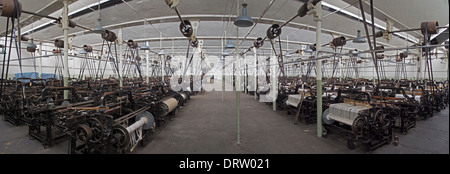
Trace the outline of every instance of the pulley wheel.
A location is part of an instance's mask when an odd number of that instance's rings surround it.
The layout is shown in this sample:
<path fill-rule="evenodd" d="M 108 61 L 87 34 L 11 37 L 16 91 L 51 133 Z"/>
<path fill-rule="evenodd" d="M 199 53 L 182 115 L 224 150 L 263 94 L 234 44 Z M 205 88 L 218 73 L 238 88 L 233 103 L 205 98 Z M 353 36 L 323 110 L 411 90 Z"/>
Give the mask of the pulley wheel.
<path fill-rule="evenodd" d="M 104 127 L 102 123 L 99 119 L 95 118 L 90 118 L 87 122 L 90 127 L 91 127 L 93 135 L 90 141 L 90 142 L 94 143 L 98 143 L 103 137 Z"/>
<path fill-rule="evenodd" d="M 352 125 L 352 129 L 355 135 L 360 136 L 363 134 L 364 129 L 365 125 L 365 121 L 364 117 L 360 116 L 358 116 L 354 121 Z"/>
<path fill-rule="evenodd" d="M 126 129 L 126 128 L 120 125 L 113 127 L 113 137 L 112 139 L 114 147 L 118 148 L 119 149 L 125 149 L 130 143 L 130 135 Z"/>
<path fill-rule="evenodd" d="M 75 132 L 76 139 L 81 142 L 86 142 L 91 139 L 93 134 L 91 129 L 88 125 L 84 124 L 80 124 L 77 128 Z"/>

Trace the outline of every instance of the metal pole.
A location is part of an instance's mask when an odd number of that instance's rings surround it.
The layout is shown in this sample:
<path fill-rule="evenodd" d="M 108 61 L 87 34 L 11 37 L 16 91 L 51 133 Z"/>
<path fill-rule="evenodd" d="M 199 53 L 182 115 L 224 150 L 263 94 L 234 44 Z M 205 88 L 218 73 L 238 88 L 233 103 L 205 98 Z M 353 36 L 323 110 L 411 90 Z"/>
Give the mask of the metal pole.
<path fill-rule="evenodd" d="M 248 81 L 247 76 L 247 65 L 246 67 L 247 63 L 247 57 L 245 53 L 244 56 L 244 67 L 243 65 L 244 69 L 244 91 L 246 95 L 247 93 L 247 79 Z"/>
<path fill-rule="evenodd" d="M 421 82 L 423 80 L 422 75 L 423 70 L 422 66 L 423 56 L 423 51 L 421 47 L 419 50 L 419 59 L 417 64 L 418 68 L 418 72 L 419 74 L 418 78 Z"/>
<path fill-rule="evenodd" d="M 162 83 L 164 83 L 165 79 L 165 59 L 164 55 L 160 55 L 161 61 L 161 69 Z M 162 32 L 160 32 L 160 53 L 162 50 Z"/>
<path fill-rule="evenodd" d="M 119 58 L 118 56 L 119 63 L 118 61 L 119 65 L 119 73 L 122 73 L 123 71 L 123 62 L 122 58 L 123 54 L 123 32 L 122 28 L 120 28 L 118 34 L 119 53 Z M 120 79 L 119 85 L 122 90 L 123 84 L 123 78 L 124 74 L 121 74 Z"/>
<path fill-rule="evenodd" d="M 147 75 L 146 80 L 147 85 L 149 82 L 149 57 L 150 59 L 149 54 L 149 50 L 144 51 L 146 52 L 146 77 Z M 149 43 L 147 40 L 146 43 L 147 47 L 149 44 Z"/>
<path fill-rule="evenodd" d="M 237 115 L 238 127 L 238 142 L 236 143 L 240 144 L 240 93 L 241 89 L 240 88 L 241 84 L 240 73 L 241 75 L 240 71 L 241 67 L 240 66 L 240 56 L 238 52 L 236 52 L 236 68 L 235 73 L 236 77 L 235 78 L 236 96 Z"/>
<path fill-rule="evenodd" d="M 316 73 L 317 93 L 317 133 L 318 137 L 322 137 L 322 71 L 321 62 L 320 60 L 316 60 Z M 318 53 L 321 47 L 321 42 L 320 38 L 321 34 L 322 10 L 321 2 L 320 2 L 315 6 L 316 12 L 314 20 L 316 21 L 316 42 L 317 46 L 316 50 L 315 57 L 318 57 Z"/>
<path fill-rule="evenodd" d="M 221 91 L 222 95 L 222 102 L 224 101 L 224 97 L 225 85 L 225 57 L 226 56 L 222 55 L 223 60 L 222 61 L 222 93 Z M 222 54 L 224 53 L 224 49 L 223 49 L 224 47 L 223 42 L 223 38 L 221 44 Z"/>
<path fill-rule="evenodd" d="M 75 74 L 76 73 L 75 70 L 76 69 L 75 66 L 75 60 L 72 56 L 72 73 L 71 73 L 74 78 L 76 77 Z M 106 61 L 105 63 L 107 63 Z"/>
<path fill-rule="evenodd" d="M 40 42 L 39 47 L 40 62 L 39 69 L 40 69 L 39 72 L 39 77 L 41 80 L 42 76 L 42 55 L 43 57 L 42 44 L 44 43 Z"/>
<path fill-rule="evenodd" d="M 240 142 L 240 91 L 240 70 L 239 72 L 240 66 L 239 47 L 239 45 L 237 45 L 235 49 L 236 55 L 237 68 L 237 72 L 235 72 L 236 76 L 236 83 L 235 81 L 236 87 L 236 97 L 237 113 L 237 117 L 238 127 L 237 132 L 238 130 L 237 140 L 238 138 L 237 143 L 239 146 Z M 240 4 L 239 0 L 237 0 L 237 6 L 236 11 L 237 9 L 237 15 L 235 16 L 239 16 Z M 239 42 L 239 27 L 236 27 L 236 34 L 237 32 L 236 38 L 238 44 Z"/>
<path fill-rule="evenodd" d="M 339 81 L 342 82 L 343 76 L 343 71 L 342 73 L 343 69 L 343 65 L 342 61 L 340 61 L 338 62 L 339 68 L 339 78 L 340 76 Z"/>
<path fill-rule="evenodd" d="M 64 6 L 62 16 L 62 20 L 64 35 L 64 69 L 63 73 L 64 79 L 64 87 L 68 87 L 69 86 L 68 82 L 69 78 L 69 74 L 68 57 L 68 32 L 69 28 L 68 23 L 68 0 L 64 0 L 63 2 Z M 69 92 L 68 90 L 64 90 L 64 100 L 68 100 L 69 98 Z"/>
<path fill-rule="evenodd" d="M 254 54 L 255 67 L 254 78 L 254 99 L 257 100 L 257 88 L 258 90 L 257 83 L 258 70 L 257 57 L 257 50 L 255 47 L 253 48 Z"/>
<path fill-rule="evenodd" d="M 276 101 L 277 95 L 277 79 L 278 81 L 277 74 L 277 68 L 276 64 L 279 63 L 274 59 L 278 58 L 275 56 L 275 50 L 272 49 L 272 52 L 270 60 L 271 62 L 271 75 L 272 79 L 271 82 L 272 86 L 271 90 L 273 91 L 272 95 L 273 93 L 272 99 L 273 111 L 276 111 L 277 109 L 277 105 Z"/>

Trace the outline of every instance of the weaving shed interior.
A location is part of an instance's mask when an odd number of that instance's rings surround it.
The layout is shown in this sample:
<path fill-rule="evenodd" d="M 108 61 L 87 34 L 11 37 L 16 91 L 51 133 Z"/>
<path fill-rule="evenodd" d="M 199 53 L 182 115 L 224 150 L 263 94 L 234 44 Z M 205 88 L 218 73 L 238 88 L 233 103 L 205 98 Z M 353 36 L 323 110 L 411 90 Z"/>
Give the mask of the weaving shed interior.
<path fill-rule="evenodd" d="M 216 154 L 264 154 L 268 153 L 299 154 L 340 154 L 367 153 L 400 154 L 407 153 L 448 154 L 449 122 L 449 98 L 448 23 L 449 1 L 396 0 L 251 0 L 40 0 L 0 0 L 0 25 L 1 89 L 0 154 L 56 153 L 61 154 L 85 153 Z"/>

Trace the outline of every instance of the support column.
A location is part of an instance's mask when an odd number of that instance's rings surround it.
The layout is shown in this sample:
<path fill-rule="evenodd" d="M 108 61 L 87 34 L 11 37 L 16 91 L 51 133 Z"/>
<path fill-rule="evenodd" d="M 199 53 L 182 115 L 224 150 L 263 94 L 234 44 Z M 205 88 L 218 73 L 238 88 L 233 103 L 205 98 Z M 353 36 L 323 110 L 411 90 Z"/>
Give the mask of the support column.
<path fill-rule="evenodd" d="M 236 79 L 235 85 L 236 91 L 236 96 L 237 114 L 237 129 L 238 133 L 237 138 L 237 143 L 239 146 L 240 142 L 240 65 L 239 48 L 239 44 L 237 44 L 235 48 L 236 60 L 235 58 L 236 66 L 236 71 L 235 69 Z M 241 1 L 237 0 L 236 16 L 239 16 L 240 6 L 240 2 Z M 236 43 L 239 43 L 239 27 L 236 27 Z"/>
<path fill-rule="evenodd" d="M 225 85 L 225 76 L 226 78 L 225 73 L 225 56 L 222 55 L 222 102 L 224 101 L 224 97 Z M 223 46 L 222 47 L 223 49 Z M 222 52 L 223 54 L 223 51 Z"/>
<path fill-rule="evenodd" d="M 321 64 L 322 64 L 321 60 L 316 60 L 316 73 L 317 93 L 317 133 L 318 137 L 322 137 L 322 68 Z M 321 34 L 322 10 L 321 2 L 317 3 L 315 8 L 316 12 L 314 18 L 316 22 L 316 43 L 317 45 L 315 55 L 316 59 L 318 57 L 318 53 L 321 48 L 321 42 L 320 38 Z"/>
<path fill-rule="evenodd" d="M 339 68 L 339 75 L 340 79 L 339 77 L 340 82 L 342 82 L 343 76 L 343 70 L 342 72 L 343 68 L 342 59 L 338 62 Z"/>
<path fill-rule="evenodd" d="M 164 83 L 165 78 L 164 80 L 165 74 L 165 59 L 164 55 L 160 55 L 161 64 L 160 68 L 161 66 L 161 72 L 162 82 Z"/>
<path fill-rule="evenodd" d="M 240 144 L 240 90 L 241 92 L 240 85 L 241 87 L 240 80 L 240 68 L 241 70 L 240 63 L 240 58 L 238 50 L 239 50 L 239 45 L 237 45 L 236 48 L 236 60 L 235 79 L 236 97 L 237 114 L 238 132 L 238 137 L 237 144 Z M 237 43 L 239 43 L 239 35 L 237 34 Z M 238 33 L 238 27 L 237 29 L 237 33 Z M 239 1 L 238 2 L 239 4 Z"/>
<path fill-rule="evenodd" d="M 372 71 L 373 77 L 373 84 L 377 84 L 376 81 L 377 77 L 376 72 L 375 62 L 373 62 L 373 73 Z M 365 56 L 367 57 L 372 56 L 369 54 L 367 55 Z M 378 61 L 377 58 L 376 61 Z"/>
<path fill-rule="evenodd" d="M 254 46 L 253 50 L 254 54 L 255 67 L 254 78 L 254 99 L 257 100 L 257 90 L 258 88 L 257 86 L 258 82 L 257 84 L 258 70 L 257 55 L 257 50 Z"/>
<path fill-rule="evenodd" d="M 425 73 L 422 75 L 423 70 L 422 66 L 423 58 L 423 52 L 422 48 L 419 48 L 419 59 L 417 63 L 418 72 L 419 76 L 418 74 L 418 80 L 422 81 L 423 79 L 422 77 L 426 76 L 425 75 Z M 418 43 L 421 44 L 421 42 Z"/>
<path fill-rule="evenodd" d="M 123 57 L 123 32 L 122 28 L 120 28 L 118 34 L 119 53 L 119 58 L 118 56 L 119 63 L 118 61 L 119 65 L 119 71 L 118 75 L 119 74 L 123 72 L 123 59 L 122 61 Z M 119 82 L 120 80 L 119 84 L 121 90 L 123 86 L 123 78 L 124 74 L 121 74 L 120 77 Z"/>
<path fill-rule="evenodd" d="M 64 6 L 62 16 L 62 20 L 64 35 L 64 59 L 63 57 L 64 63 L 64 69 L 63 73 L 64 79 L 64 87 L 68 87 L 69 85 L 68 83 L 69 79 L 69 75 L 68 56 L 68 29 L 69 31 L 68 22 L 68 0 L 64 0 L 63 2 Z M 69 98 L 68 96 L 69 92 L 68 90 L 64 90 L 64 100 L 68 100 Z"/>
<path fill-rule="evenodd" d="M 243 89 L 245 94 L 247 94 L 247 79 L 248 81 L 247 77 L 248 73 L 247 75 L 247 57 L 245 53 L 244 56 L 244 64 L 243 68 L 244 72 L 243 71 L 244 77 L 244 89 Z"/>
<path fill-rule="evenodd" d="M 39 53 L 40 57 L 39 72 L 39 78 L 42 79 L 42 55 L 43 57 L 42 44 L 44 43 L 40 42 L 39 45 Z"/>
<path fill-rule="evenodd" d="M 277 71 L 278 66 L 277 58 L 274 52 L 275 50 L 272 49 L 272 55 L 271 53 L 270 63 L 271 71 L 270 73 L 272 78 L 271 80 L 271 84 L 272 86 L 270 90 L 273 92 L 272 95 L 273 111 L 276 111 L 277 109 L 277 105 L 276 100 L 278 92 L 278 82 Z"/>
<path fill-rule="evenodd" d="M 149 54 L 149 50 L 144 51 L 146 52 L 146 82 L 148 85 L 149 81 L 149 75 L 150 77 L 149 70 L 149 57 L 150 59 Z M 146 43 L 147 47 L 149 44 L 149 43 L 147 40 Z"/>

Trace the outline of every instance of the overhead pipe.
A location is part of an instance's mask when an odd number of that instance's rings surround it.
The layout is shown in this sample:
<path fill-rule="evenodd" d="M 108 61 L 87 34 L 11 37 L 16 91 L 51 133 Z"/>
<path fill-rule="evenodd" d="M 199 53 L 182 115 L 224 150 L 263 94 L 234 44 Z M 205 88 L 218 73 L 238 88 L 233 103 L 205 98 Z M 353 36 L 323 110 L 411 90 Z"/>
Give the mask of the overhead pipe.
<path fill-rule="evenodd" d="M 50 16 L 38 14 L 39 13 L 35 13 L 28 11 L 23 10 L 20 12 L 24 12 L 23 13 L 35 16 L 37 16 L 50 19 L 54 20 L 61 24 L 62 24 L 61 19 L 62 21 L 62 17 L 58 17 L 58 18 Z M 79 27 L 80 28 L 90 31 L 92 31 L 92 29 L 78 24 L 74 21 L 70 19 L 69 18 L 69 22 L 68 26 L 71 28 Z"/>
<path fill-rule="evenodd" d="M 421 28 L 408 29 L 404 29 L 392 31 L 387 32 L 390 33 L 395 33 L 402 32 L 417 31 L 419 30 L 424 31 L 424 27 L 423 29 L 424 26 L 422 26 L 424 22 L 421 23 Z M 446 28 L 448 27 L 439 27 L 438 23 L 436 20 L 435 23 L 438 24 L 428 29 L 435 30 L 437 31 L 437 30 Z M 437 34 L 436 32 L 435 34 Z"/>

